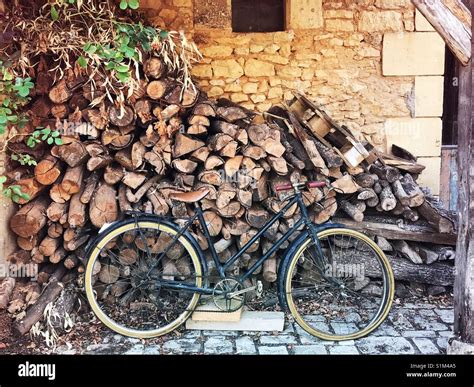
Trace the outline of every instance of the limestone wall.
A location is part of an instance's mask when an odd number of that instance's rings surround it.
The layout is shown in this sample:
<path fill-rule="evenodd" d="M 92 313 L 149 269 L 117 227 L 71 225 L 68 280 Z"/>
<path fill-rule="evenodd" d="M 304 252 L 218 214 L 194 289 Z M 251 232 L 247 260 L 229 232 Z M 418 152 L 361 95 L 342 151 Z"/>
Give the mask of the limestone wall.
<path fill-rule="evenodd" d="M 292 89 L 302 90 L 323 106 L 335 119 L 351 128 L 361 138 L 366 138 L 384 151 L 393 142 L 413 151 L 428 168 L 420 179 L 437 194 L 439 189 L 443 95 L 445 45 L 423 16 L 417 12 L 409 0 L 286 0 L 286 31 L 271 33 L 233 33 L 231 26 L 231 0 L 141 0 L 141 5 L 156 25 L 190 33 L 204 55 L 202 62 L 194 68 L 194 74 L 200 81 L 201 86 L 213 97 L 226 97 L 247 107 L 261 111 L 289 96 Z"/>

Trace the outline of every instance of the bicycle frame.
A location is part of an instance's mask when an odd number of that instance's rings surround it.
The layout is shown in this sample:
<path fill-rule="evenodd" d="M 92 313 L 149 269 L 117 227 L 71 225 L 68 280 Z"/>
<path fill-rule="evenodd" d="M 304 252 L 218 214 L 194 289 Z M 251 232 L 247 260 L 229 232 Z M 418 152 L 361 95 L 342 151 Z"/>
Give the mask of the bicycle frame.
<path fill-rule="evenodd" d="M 310 235 L 315 245 L 318 255 L 322 255 L 320 244 L 316 234 L 316 228 L 310 220 L 306 207 L 303 202 L 301 193 L 299 191 L 289 198 L 289 202 L 276 214 L 268 221 L 264 227 L 235 254 L 224 263 L 221 263 L 217 253 L 212 242 L 212 238 L 203 215 L 203 211 L 198 203 L 196 203 L 196 213 L 189 220 L 180 232 L 176 237 L 177 238 L 184 234 L 194 221 L 198 220 L 202 228 L 205 237 L 208 243 L 212 258 L 216 266 L 220 279 L 228 278 L 225 273 L 227 269 L 233 265 L 249 248 L 271 228 L 274 223 L 281 219 L 288 210 L 296 203 L 300 209 L 301 216 L 294 226 L 287 231 L 285 235 L 278 240 L 253 266 L 249 268 L 247 272 L 234 279 L 242 283 L 248 278 L 269 258 L 304 224 L 310 231 Z M 213 289 L 202 287 L 198 287 L 173 281 L 160 281 L 161 286 L 181 290 L 187 290 L 204 294 L 215 294 Z"/>

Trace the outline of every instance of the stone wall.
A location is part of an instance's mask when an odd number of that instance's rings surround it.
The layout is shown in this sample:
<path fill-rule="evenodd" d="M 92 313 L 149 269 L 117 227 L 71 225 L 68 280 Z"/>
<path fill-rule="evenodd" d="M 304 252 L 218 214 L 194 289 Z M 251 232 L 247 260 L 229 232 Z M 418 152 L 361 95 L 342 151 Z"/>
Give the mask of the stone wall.
<path fill-rule="evenodd" d="M 226 97 L 249 108 L 263 111 L 291 95 L 291 90 L 302 90 L 328 111 L 335 119 L 351 128 L 358 137 L 367 139 L 384 151 L 392 143 L 396 143 L 414 152 L 428 168 L 420 180 L 437 194 L 439 190 L 439 180 L 441 145 L 445 45 L 439 36 L 408 0 L 286 0 L 286 31 L 271 33 L 233 33 L 231 26 L 231 0 L 141 0 L 141 5 L 156 25 L 189 33 L 198 45 L 204 57 L 201 63 L 194 67 L 194 74 L 211 97 Z"/>

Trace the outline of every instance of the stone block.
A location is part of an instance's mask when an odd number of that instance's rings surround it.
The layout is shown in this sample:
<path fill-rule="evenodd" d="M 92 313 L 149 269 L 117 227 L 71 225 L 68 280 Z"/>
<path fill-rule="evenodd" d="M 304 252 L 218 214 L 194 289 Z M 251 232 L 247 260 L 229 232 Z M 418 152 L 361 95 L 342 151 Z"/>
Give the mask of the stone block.
<path fill-rule="evenodd" d="M 289 10 L 287 11 L 289 14 L 288 20 L 289 28 L 294 29 L 312 29 L 321 28 L 323 25 L 323 21 L 322 0 L 291 0 L 289 6 Z"/>
<path fill-rule="evenodd" d="M 386 136 L 387 148 L 390 151 L 392 144 L 398 145 L 408 150 L 416 156 L 423 157 L 440 157 L 441 153 L 442 125 L 442 120 L 439 118 L 400 118 L 398 119 L 391 119 L 387 120 L 384 127 Z"/>
<path fill-rule="evenodd" d="M 362 11 L 359 22 L 359 31 L 367 32 L 390 31 L 402 31 L 404 27 L 402 15 L 400 12 L 392 11 L 375 12 L 367 11 Z"/>
<path fill-rule="evenodd" d="M 434 195 L 439 195 L 440 191 L 440 181 L 441 161 L 441 157 L 420 157 L 417 162 L 427 167 L 420 175 L 418 179 L 419 186 L 424 186 L 430 188 Z"/>
<path fill-rule="evenodd" d="M 197 65 L 192 67 L 192 74 L 197 77 L 200 78 L 211 78 L 213 77 L 212 66 L 210 65 Z"/>
<path fill-rule="evenodd" d="M 231 78 L 235 79 L 240 77 L 245 73 L 242 67 L 236 60 L 232 59 L 227 59 L 225 60 L 217 60 L 213 61 L 211 65 L 214 73 L 214 77 Z"/>
<path fill-rule="evenodd" d="M 428 32 L 432 32 L 436 30 L 433 27 L 419 10 L 417 8 L 415 15 L 415 27 L 417 31 Z"/>
<path fill-rule="evenodd" d="M 194 321 L 191 319 L 186 320 L 186 329 L 199 330 L 236 331 L 271 331 L 269 332 L 277 331 L 281 332 L 284 328 L 284 313 L 280 312 L 266 312 L 250 311 L 244 310 L 241 317 L 240 321 L 235 322 L 215 321 L 211 322 L 201 321 Z"/>
<path fill-rule="evenodd" d="M 326 20 L 326 28 L 324 28 L 328 31 L 343 32 L 351 32 L 355 30 L 355 28 L 354 24 L 352 20 L 344 19 L 330 19 Z"/>
<path fill-rule="evenodd" d="M 410 33 L 387 33 L 384 35 L 383 50 L 383 75 L 388 76 L 405 76 L 428 75 L 443 75 L 445 68 L 445 44 L 441 37 L 435 32 L 412 32 Z"/>
<path fill-rule="evenodd" d="M 440 117 L 443 115 L 444 93 L 444 77 L 440 76 L 420 76 L 415 78 L 415 117 Z"/>
<path fill-rule="evenodd" d="M 273 64 L 259 60 L 255 59 L 248 59 L 245 64 L 245 75 L 250 77 L 273 76 L 275 75 L 275 69 Z"/>
<path fill-rule="evenodd" d="M 200 50 L 202 54 L 206 57 L 215 58 L 220 57 L 224 57 L 222 58 L 228 57 L 232 54 L 233 50 L 233 48 L 229 46 L 226 46 L 217 45 L 213 46 L 210 46 L 201 48 Z"/>

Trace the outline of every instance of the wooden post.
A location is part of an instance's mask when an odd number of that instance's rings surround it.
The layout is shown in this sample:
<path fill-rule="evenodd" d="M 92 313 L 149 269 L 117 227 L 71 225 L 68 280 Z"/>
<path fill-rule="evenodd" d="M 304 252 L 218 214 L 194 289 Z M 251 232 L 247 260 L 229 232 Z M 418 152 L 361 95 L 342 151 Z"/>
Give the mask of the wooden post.
<path fill-rule="evenodd" d="M 473 93 L 472 82 L 473 70 L 472 61 L 466 66 L 460 69 L 459 110 L 458 122 L 459 130 L 458 136 L 459 142 L 458 155 L 459 177 L 459 196 L 458 207 L 459 225 L 456 262 L 456 275 L 454 291 L 454 307 L 455 311 L 454 322 L 454 328 L 456 339 L 449 346 L 448 353 L 474 353 L 474 232 L 474 146 Z M 470 9 L 474 10 L 474 1 L 470 0 Z"/>

